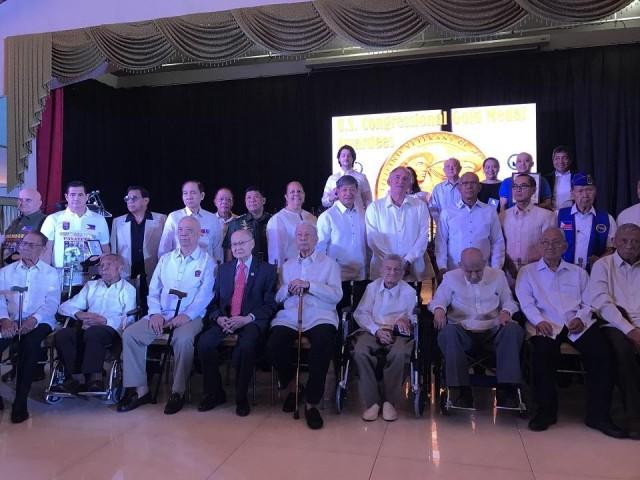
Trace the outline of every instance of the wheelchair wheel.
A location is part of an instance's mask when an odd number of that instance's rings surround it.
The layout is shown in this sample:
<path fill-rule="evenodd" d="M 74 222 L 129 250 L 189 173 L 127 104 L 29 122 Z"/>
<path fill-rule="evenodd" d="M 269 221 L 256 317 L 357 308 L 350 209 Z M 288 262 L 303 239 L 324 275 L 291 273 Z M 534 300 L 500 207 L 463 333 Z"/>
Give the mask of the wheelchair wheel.
<path fill-rule="evenodd" d="M 414 395 L 414 411 L 416 418 L 422 417 L 425 408 L 427 395 L 424 388 L 420 387 Z"/>
<path fill-rule="evenodd" d="M 344 406 L 344 402 L 346 395 L 346 389 L 344 388 L 338 383 L 336 387 L 336 411 L 339 415 L 342 411 Z"/>
<path fill-rule="evenodd" d="M 110 385 L 110 389 L 107 400 L 108 398 L 109 403 L 115 404 L 119 403 L 122 399 L 124 395 L 122 364 L 121 361 L 115 361 L 112 367 L 111 372 Z"/>
<path fill-rule="evenodd" d="M 63 397 L 60 397 L 52 395 L 46 395 L 45 398 L 46 403 L 52 405 L 54 405 L 60 403 L 63 399 Z"/>
<path fill-rule="evenodd" d="M 447 390 L 446 388 L 441 390 L 439 393 L 439 402 L 440 410 L 443 415 L 448 415 L 449 413 L 447 406 Z"/>

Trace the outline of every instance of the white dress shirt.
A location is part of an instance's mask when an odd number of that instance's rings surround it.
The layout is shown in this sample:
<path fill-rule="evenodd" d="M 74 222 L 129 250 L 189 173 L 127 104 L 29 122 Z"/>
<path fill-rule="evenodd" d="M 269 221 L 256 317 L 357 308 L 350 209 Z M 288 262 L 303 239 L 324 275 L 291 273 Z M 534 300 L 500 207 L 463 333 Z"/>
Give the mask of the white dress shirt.
<path fill-rule="evenodd" d="M 80 216 L 68 209 L 48 215 L 41 228 L 41 232 L 53 243 L 52 266 L 59 269 L 59 273 L 63 272 L 62 268 L 74 265 L 75 271 L 73 278 L 73 284 L 78 285 L 82 283 L 82 275 L 80 263 L 92 256 L 88 240 L 98 240 L 101 245 L 109 245 L 110 240 L 108 227 L 104 217 L 87 208 L 82 216 Z M 101 255 L 102 251 L 93 253 Z"/>
<path fill-rule="evenodd" d="M 86 311 L 103 316 L 107 321 L 107 326 L 111 327 L 121 333 L 127 325 L 128 321 L 126 313 L 136 308 L 136 290 L 127 280 L 121 279 L 109 286 L 101 279 L 89 281 L 84 285 L 80 292 L 70 299 L 61 304 L 58 311 L 62 315 L 72 317 L 79 311 Z"/>
<path fill-rule="evenodd" d="M 315 225 L 317 221 L 316 217 L 307 211 L 303 210 L 299 213 L 283 208 L 269 219 L 266 229 L 268 254 L 269 263 L 277 264 L 280 268 L 288 259 L 297 258 L 298 252 L 295 240 L 295 231 L 298 224 L 305 222 Z"/>
<path fill-rule="evenodd" d="M 158 256 L 161 257 L 165 254 L 172 251 L 179 245 L 178 240 L 178 225 L 181 219 L 187 216 L 191 216 L 195 218 L 199 221 L 201 229 L 201 235 L 199 239 L 199 245 L 218 263 L 222 263 L 224 259 L 222 245 L 222 225 L 218 217 L 213 213 L 201 208 L 195 213 L 187 207 L 171 212 L 167 217 L 162 234 L 158 251 Z"/>
<path fill-rule="evenodd" d="M 543 321 L 549 322 L 553 328 L 552 338 L 556 337 L 567 324 L 574 318 L 580 318 L 586 328 L 578 334 L 569 334 L 569 339 L 574 342 L 595 322 L 589 302 L 587 289 L 589 278 L 585 270 L 575 265 L 561 260 L 555 272 L 547 266 L 543 258 L 536 262 L 525 266 L 519 272 L 516 283 L 516 294 L 522 311 L 527 318 L 527 330 L 530 335 L 536 335 L 536 326 Z"/>
<path fill-rule="evenodd" d="M 429 210 L 434 222 L 438 222 L 441 212 L 449 207 L 455 206 L 461 199 L 460 193 L 458 188 L 459 180 L 452 183 L 448 180 L 444 180 L 444 181 L 436 185 L 432 191 L 429 203 Z"/>
<path fill-rule="evenodd" d="M 574 204 L 570 212 L 574 216 L 575 228 L 575 250 L 574 263 L 579 265 L 582 258 L 582 266 L 586 267 L 588 260 L 588 247 L 591 236 L 593 220 L 597 212 L 593 206 L 587 213 L 581 213 Z M 616 223 L 612 216 L 608 215 L 610 224 L 608 241 L 606 246 L 610 247 L 613 245 L 613 241 L 617 228 Z"/>
<path fill-rule="evenodd" d="M 518 311 L 518 305 L 513 299 L 504 272 L 501 270 L 485 267 L 482 280 L 476 284 L 468 282 L 462 269 L 453 270 L 446 273 L 429 306 L 429 310 L 434 313 L 437 308 L 441 308 L 446 312 L 448 323 L 459 324 L 467 330 L 474 331 L 484 331 L 498 325 L 498 316 L 503 309 L 512 315 Z"/>
<path fill-rule="evenodd" d="M 61 294 L 59 276 L 57 270 L 40 260 L 34 266 L 28 267 L 20 260 L 0 269 L 0 290 L 10 290 L 14 286 L 27 287 L 24 297 L 23 306 L 23 321 L 32 315 L 40 323 L 46 323 L 55 328 L 55 314 L 58 308 Z M 0 318 L 7 318 L 17 321 L 19 313 L 19 294 L 1 294 L 0 299 Z"/>
<path fill-rule="evenodd" d="M 207 252 L 200 248 L 196 248 L 190 255 L 186 256 L 181 253 L 180 248 L 176 249 L 162 256 L 154 272 L 150 283 L 148 299 L 149 315 L 160 314 L 168 318 L 173 317 L 178 298 L 174 295 L 169 294 L 170 289 L 176 289 L 188 294 L 182 301 L 179 313 L 187 315 L 191 320 L 203 317 L 209 304 L 213 297 L 213 290 L 217 265 Z"/>
<path fill-rule="evenodd" d="M 627 335 L 633 328 L 640 328 L 640 260 L 632 265 L 625 262 L 617 252 L 610 255 L 605 256 L 596 261 L 592 267 L 591 276 L 589 284 L 589 295 L 592 307 L 612 326 L 617 328 Z M 631 322 L 624 318 L 616 306 L 622 307 L 630 315 Z"/>
<path fill-rule="evenodd" d="M 327 208 L 331 207 L 335 203 L 333 192 L 337 185 L 337 181 L 343 176 L 348 175 L 354 177 L 358 184 L 358 195 L 356 196 L 355 203 L 358 208 L 364 211 L 371 202 L 372 200 L 372 194 L 369 182 L 366 176 L 363 174 L 354 170 L 348 170 L 346 173 L 341 171 L 333 174 L 329 176 L 325 185 L 321 202 L 324 207 Z"/>
<path fill-rule="evenodd" d="M 572 205 L 571 188 L 571 179 L 572 173 L 569 171 L 562 173 L 556 171 L 554 172 L 555 178 L 553 193 L 553 207 L 555 211 Z"/>
<path fill-rule="evenodd" d="M 540 255 L 536 253 L 540 237 L 543 231 L 548 228 L 555 226 L 555 216 L 553 212 L 530 203 L 528 206 L 522 209 L 516 204 L 511 208 L 506 210 L 502 219 L 503 232 L 506 244 L 506 252 L 510 259 L 517 265 L 519 259 L 523 265 L 540 258 Z"/>
<path fill-rule="evenodd" d="M 640 203 L 634 205 L 623 210 L 619 215 L 617 219 L 617 226 L 622 225 L 628 223 L 632 223 L 640 226 Z"/>
<path fill-rule="evenodd" d="M 271 325 L 276 326 L 280 325 L 297 330 L 297 324 L 299 297 L 290 295 L 288 291 L 288 286 L 291 281 L 297 279 L 309 281 L 310 287 L 303 297 L 302 330 L 306 331 L 320 324 L 330 324 L 337 327 L 338 319 L 336 307 L 342 296 L 340 268 L 336 261 L 320 252 L 316 252 L 303 259 L 298 257 L 288 260 L 283 266 L 280 276 L 280 286 L 276 294 L 276 301 L 284 304 L 284 309 L 278 311 Z"/>
<path fill-rule="evenodd" d="M 383 198 L 376 200 L 367 208 L 365 217 L 367 234 L 367 242 L 372 251 L 372 255 L 370 267 L 370 278 L 375 279 L 381 276 L 382 262 L 387 254 L 398 254 L 407 262 L 411 264 L 411 273 L 406 279 L 410 281 L 414 280 L 421 281 L 427 277 L 427 270 L 424 257 L 428 242 L 429 211 L 424 202 L 420 200 L 406 195 L 401 206 L 395 205 L 389 194 Z"/>
<path fill-rule="evenodd" d="M 366 278 L 367 247 L 366 240 L 366 230 L 364 212 L 356 207 L 348 209 L 338 200 L 318 217 L 317 226 L 319 239 L 316 250 L 325 253 L 330 257 L 337 261 L 341 268 L 342 281 L 362 280 Z"/>
<path fill-rule="evenodd" d="M 375 336 L 378 329 L 385 327 L 393 327 L 401 317 L 407 317 L 412 323 L 416 321 L 414 311 L 417 301 L 416 290 L 407 283 L 401 280 L 397 285 L 390 289 L 385 287 L 383 278 L 379 278 L 368 285 L 354 313 L 354 318 L 360 327 Z"/>
<path fill-rule="evenodd" d="M 461 258 L 461 254 L 464 249 L 472 247 L 478 248 L 489 265 L 494 268 L 502 268 L 505 256 L 505 243 L 499 219 L 495 208 L 479 201 L 469 208 L 461 199 L 453 206 L 442 211 L 436 234 L 435 254 L 438 268 L 454 269 L 458 267 Z"/>

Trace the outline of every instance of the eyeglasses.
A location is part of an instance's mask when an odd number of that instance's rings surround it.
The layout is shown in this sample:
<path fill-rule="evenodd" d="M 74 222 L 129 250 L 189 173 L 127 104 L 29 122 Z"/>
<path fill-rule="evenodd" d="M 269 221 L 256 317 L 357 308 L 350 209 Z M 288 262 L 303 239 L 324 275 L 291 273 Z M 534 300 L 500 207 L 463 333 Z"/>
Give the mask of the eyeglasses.
<path fill-rule="evenodd" d="M 512 187 L 513 190 L 520 190 L 532 188 L 532 186 L 528 184 L 513 184 Z"/>
<path fill-rule="evenodd" d="M 252 241 L 253 240 L 246 240 L 244 241 L 231 243 L 231 247 L 239 247 L 244 245 Z"/>
<path fill-rule="evenodd" d="M 22 241 L 20 244 L 21 247 L 34 248 L 39 248 L 44 247 L 44 245 L 40 243 L 35 243 Z"/>
<path fill-rule="evenodd" d="M 133 195 L 134 196 L 125 196 L 124 199 L 125 203 L 132 202 L 134 202 L 143 197 L 141 197 Z"/>

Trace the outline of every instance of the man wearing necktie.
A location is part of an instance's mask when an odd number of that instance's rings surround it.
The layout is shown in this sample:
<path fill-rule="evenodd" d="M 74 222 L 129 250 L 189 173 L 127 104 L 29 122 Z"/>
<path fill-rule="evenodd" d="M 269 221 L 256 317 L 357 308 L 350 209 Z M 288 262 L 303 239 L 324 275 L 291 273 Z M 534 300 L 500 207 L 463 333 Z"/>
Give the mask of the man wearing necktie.
<path fill-rule="evenodd" d="M 203 377 L 203 388 L 204 396 L 198 407 L 198 411 L 207 411 L 226 401 L 219 370 L 219 353 L 218 348 L 227 335 L 237 335 L 237 342 L 232 354 L 232 362 L 236 371 L 236 413 L 240 416 L 247 416 L 250 411 L 247 395 L 249 384 L 254 368 L 257 347 L 266 334 L 271 319 L 276 310 L 275 293 L 277 282 L 276 267 L 253 257 L 252 253 L 255 243 L 250 230 L 236 230 L 231 236 L 230 245 L 234 259 L 221 265 L 215 284 L 214 297 L 208 309 L 208 326 L 199 338 L 197 346 Z"/>

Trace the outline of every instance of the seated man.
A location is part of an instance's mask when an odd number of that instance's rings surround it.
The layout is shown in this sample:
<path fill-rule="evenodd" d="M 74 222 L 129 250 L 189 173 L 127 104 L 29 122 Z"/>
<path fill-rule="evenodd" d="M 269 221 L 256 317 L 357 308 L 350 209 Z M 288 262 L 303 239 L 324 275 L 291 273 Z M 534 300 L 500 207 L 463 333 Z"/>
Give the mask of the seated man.
<path fill-rule="evenodd" d="M 498 407 L 517 408 L 518 402 L 514 386 L 521 384 L 520 351 L 524 336 L 524 330 L 510 317 L 519 310 L 513 299 L 505 275 L 501 270 L 487 267 L 481 251 L 475 247 L 462 250 L 460 268 L 446 273 L 429 306 L 430 311 L 434 314 L 434 325 L 439 332 L 438 343 L 446 361 L 446 382 L 448 387 L 456 387 L 457 395 L 452 395 L 454 404 L 460 408 L 473 408 L 473 397 L 469 382 L 469 370 L 467 354 L 479 345 L 496 351 L 497 380 L 496 399 Z"/>
<path fill-rule="evenodd" d="M 60 283 L 56 269 L 43 262 L 40 257 L 44 251 L 47 239 L 41 232 L 33 231 L 25 235 L 18 245 L 18 249 L 21 259 L 5 267 L 0 270 L 0 290 L 8 291 L 14 286 L 26 287 L 23 304 L 22 327 L 19 332 L 19 294 L 0 294 L 0 354 L 13 342 L 13 337 L 19 336 L 18 350 L 19 354 L 18 363 L 16 392 L 11 414 L 11 422 L 20 423 L 28 419 L 27 400 L 35 368 L 41 352 L 41 342 L 50 334 L 55 323 L 55 314 L 59 305 L 60 293 Z"/>
<path fill-rule="evenodd" d="M 276 300 L 284 305 L 284 309 L 279 311 L 272 323 L 271 333 L 267 345 L 267 352 L 272 364 L 277 371 L 281 388 L 289 391 L 282 410 L 290 413 L 296 409 L 295 400 L 295 366 L 292 362 L 291 353 L 292 344 L 297 337 L 299 301 L 302 301 L 302 323 L 301 328 L 311 345 L 308 355 L 308 367 L 309 375 L 305 393 L 306 397 L 305 416 L 310 429 L 320 429 L 324 424 L 317 407 L 324 393 L 326 376 L 331 358 L 334 353 L 338 319 L 335 307 L 342 297 L 340 268 L 336 261 L 320 252 L 314 252 L 318 239 L 316 228 L 313 224 L 303 222 L 295 228 L 295 239 L 299 255 L 285 262 L 281 275 L 280 287 L 276 295 Z"/>
<path fill-rule="evenodd" d="M 595 324 L 590 306 L 585 299 L 589 275 L 582 269 L 561 259 L 568 245 L 561 230 L 553 226 L 543 232 L 539 242 L 543 258 L 522 268 L 517 278 L 516 292 L 521 308 L 527 319 L 527 329 L 531 336 L 530 341 L 533 347 L 533 390 L 538 408 L 535 416 L 529 423 L 529 429 L 542 432 L 557 421 L 558 400 L 555 385 L 555 372 L 559 363 L 561 343 L 568 342 L 580 352 L 587 372 L 586 383 L 587 394 L 586 425 L 613 437 L 622 438 L 626 433 L 614 425 L 609 418 L 611 389 L 609 349 L 600 330 Z"/>
<path fill-rule="evenodd" d="M 120 335 L 127 323 L 126 313 L 136 308 L 136 289 L 122 277 L 125 270 L 124 258 L 116 254 L 106 254 L 100 258 L 99 269 L 100 279 L 87 282 L 78 294 L 60 305 L 59 314 L 66 316 L 73 317 L 80 322 L 80 328 L 73 326 L 58 331 L 55 335 L 55 346 L 65 368 L 65 383 L 55 386 L 55 391 L 76 394 L 81 390 L 81 384 L 86 384 L 87 392 L 104 392 L 103 373 L 103 365 L 108 348 L 120 342 Z"/>
<path fill-rule="evenodd" d="M 147 347 L 167 329 L 175 329 L 171 344 L 174 354 L 174 373 L 171 393 L 164 410 L 165 414 L 175 414 L 183 408 L 186 383 L 190 376 L 193 361 L 195 336 L 202 330 L 202 319 L 213 296 L 215 262 L 207 252 L 198 246 L 198 241 L 201 234 L 201 227 L 197 218 L 186 216 L 178 222 L 177 234 L 179 246 L 161 257 L 151 279 L 148 300 L 149 314 L 126 329 L 123 335 L 123 364 L 124 386 L 130 389 L 118 406 L 118 411 L 123 412 L 132 410 L 151 401 L 151 395 L 147 384 L 146 363 Z M 178 314 L 174 316 L 178 299 L 169 293 L 172 288 L 188 294 L 182 300 Z"/>
<path fill-rule="evenodd" d="M 255 244 L 251 231 L 242 229 L 232 233 L 230 243 L 232 253 L 235 259 L 220 266 L 216 280 L 213 300 L 208 309 L 208 317 L 209 327 L 200 335 L 197 347 L 203 378 L 203 399 L 198 407 L 198 411 L 207 411 L 226 401 L 218 366 L 219 362 L 218 348 L 226 335 L 235 334 L 239 337 L 232 354 L 232 361 L 236 370 L 236 413 L 240 416 L 247 416 L 250 411 L 247 395 L 249 382 L 253 374 L 258 343 L 264 339 L 271 319 L 277 308 L 275 293 L 277 278 L 276 267 L 251 256 Z"/>
<path fill-rule="evenodd" d="M 613 350 L 618 385 L 623 392 L 627 427 L 629 438 L 640 439 L 640 365 L 638 357 L 640 350 L 640 296 L 639 292 L 640 280 L 640 227 L 630 223 L 619 226 L 614 239 L 615 253 L 602 258 L 593 265 L 589 287 L 589 292 L 592 307 L 596 309 L 598 314 L 609 324 L 602 329 Z"/>
<path fill-rule="evenodd" d="M 402 399 L 402 385 L 404 378 L 404 367 L 412 352 L 413 340 L 410 336 L 411 322 L 415 317 L 413 311 L 416 304 L 416 291 L 412 286 L 401 280 L 404 273 L 404 261 L 399 255 L 389 254 L 382 262 L 382 277 L 369 284 L 354 314 L 354 318 L 361 328 L 356 334 L 356 342 L 354 347 L 353 358 L 358 367 L 359 377 L 358 385 L 361 399 L 366 407 L 362 417 L 366 421 L 377 420 L 381 404 L 383 420 L 392 421 L 397 419 L 395 404 Z M 383 372 L 383 389 L 379 390 L 375 372 L 380 350 L 384 350 L 386 361 Z"/>

